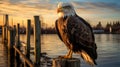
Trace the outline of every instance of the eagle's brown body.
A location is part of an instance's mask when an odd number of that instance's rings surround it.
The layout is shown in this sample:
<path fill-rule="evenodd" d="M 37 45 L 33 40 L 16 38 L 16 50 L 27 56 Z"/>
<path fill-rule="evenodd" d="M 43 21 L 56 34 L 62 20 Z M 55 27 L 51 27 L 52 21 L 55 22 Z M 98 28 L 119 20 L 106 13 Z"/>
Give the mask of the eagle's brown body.
<path fill-rule="evenodd" d="M 58 19 L 57 18 L 56 25 L 56 29 L 61 40 L 64 42 L 68 49 L 72 50 L 73 52 L 78 53 L 84 52 L 93 60 L 94 64 L 96 64 L 95 60 L 97 57 L 96 49 L 97 49 L 95 42 L 94 36 L 92 30 L 91 26 L 84 20 L 76 15 L 74 16 L 70 16 L 62 17 Z"/>

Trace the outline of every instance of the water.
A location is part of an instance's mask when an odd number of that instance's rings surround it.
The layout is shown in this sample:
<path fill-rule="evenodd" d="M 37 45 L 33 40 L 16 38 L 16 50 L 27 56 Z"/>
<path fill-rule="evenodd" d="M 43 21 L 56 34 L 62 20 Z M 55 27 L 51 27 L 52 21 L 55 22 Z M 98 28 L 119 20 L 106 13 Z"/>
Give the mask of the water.
<path fill-rule="evenodd" d="M 118 34 L 95 34 L 95 38 L 96 42 L 98 49 L 97 47 L 98 57 L 97 61 L 98 65 L 95 67 L 120 67 L 120 35 Z M 49 34 L 45 35 L 42 35 L 41 40 L 42 38 L 42 46 L 41 44 L 42 48 L 42 52 L 47 52 L 48 56 L 54 58 L 60 55 L 65 55 L 67 53 L 67 49 L 66 47 L 60 40 L 56 34 Z M 90 67 L 88 64 L 81 59 L 81 67 Z M 31 46 L 35 46 L 33 45 L 34 43 L 33 36 L 31 36 Z M 22 35 L 21 38 L 22 41 L 25 41 L 26 40 L 25 35 Z M 80 56 L 75 54 L 72 56 L 75 57 L 80 58 Z"/>

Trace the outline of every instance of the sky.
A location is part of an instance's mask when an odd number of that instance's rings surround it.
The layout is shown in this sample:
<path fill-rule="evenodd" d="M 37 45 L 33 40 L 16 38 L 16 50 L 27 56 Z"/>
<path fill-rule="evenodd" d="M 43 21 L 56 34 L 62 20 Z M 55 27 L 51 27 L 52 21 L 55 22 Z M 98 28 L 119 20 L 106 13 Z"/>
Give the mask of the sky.
<path fill-rule="evenodd" d="M 0 0 L 0 25 L 3 24 L 3 15 L 8 14 L 9 16 L 9 22 L 13 22 L 9 24 L 15 24 L 20 23 L 20 25 L 26 25 L 27 21 L 27 19 L 31 19 L 32 21 L 32 25 L 33 23 L 33 16 L 37 15 L 40 16 L 41 21 L 42 21 L 48 25 L 46 26 L 54 26 L 55 20 L 58 18 L 56 10 L 57 8 L 57 4 L 60 2 L 68 2 L 72 3 L 72 4 L 74 7 L 76 12 L 79 16 L 83 18 L 87 21 L 93 26 L 97 24 L 98 24 L 99 21 L 101 21 L 104 27 L 107 22 L 120 21 L 120 4 L 119 0 Z"/>

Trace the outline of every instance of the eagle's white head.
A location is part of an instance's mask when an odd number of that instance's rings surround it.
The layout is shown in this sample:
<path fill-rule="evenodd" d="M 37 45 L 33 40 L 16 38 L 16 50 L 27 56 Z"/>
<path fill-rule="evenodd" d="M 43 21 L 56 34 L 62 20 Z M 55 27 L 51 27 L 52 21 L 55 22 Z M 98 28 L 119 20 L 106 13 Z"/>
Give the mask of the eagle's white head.
<path fill-rule="evenodd" d="M 68 3 L 65 3 L 61 2 L 59 3 L 58 4 L 57 13 L 59 17 L 72 16 L 74 16 L 76 14 L 74 8 L 72 4 Z"/>

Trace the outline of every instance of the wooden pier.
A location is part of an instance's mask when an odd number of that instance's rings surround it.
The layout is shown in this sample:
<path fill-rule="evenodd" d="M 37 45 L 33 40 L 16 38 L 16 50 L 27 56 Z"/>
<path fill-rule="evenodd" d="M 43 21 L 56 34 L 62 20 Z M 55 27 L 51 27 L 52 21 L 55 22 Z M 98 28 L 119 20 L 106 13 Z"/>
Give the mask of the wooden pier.
<path fill-rule="evenodd" d="M 9 65 L 6 67 L 40 67 L 40 59 L 41 51 L 40 51 L 41 49 L 40 44 L 41 46 L 40 39 L 41 30 L 40 27 L 40 23 L 39 16 L 34 16 L 34 21 L 35 19 L 34 26 L 34 42 L 35 40 L 34 44 L 35 42 L 34 46 L 35 44 L 34 51 L 35 61 L 32 61 L 30 58 L 30 47 L 31 49 L 30 44 L 30 33 L 31 25 L 31 21 L 32 20 L 28 19 L 27 27 L 27 31 L 26 38 L 27 36 L 27 41 L 28 42 L 24 43 L 25 45 L 25 49 L 27 49 L 23 51 L 21 48 L 22 46 L 23 48 L 23 43 L 20 41 L 20 24 L 16 24 L 18 25 L 13 27 L 9 26 L 8 17 L 9 19 L 8 15 L 5 15 L 5 22 L 2 29 L 2 42 L 3 42 L 6 49 L 6 53 L 8 54 L 7 56 L 8 62 L 7 60 L 8 64 L 5 65 Z"/>

